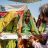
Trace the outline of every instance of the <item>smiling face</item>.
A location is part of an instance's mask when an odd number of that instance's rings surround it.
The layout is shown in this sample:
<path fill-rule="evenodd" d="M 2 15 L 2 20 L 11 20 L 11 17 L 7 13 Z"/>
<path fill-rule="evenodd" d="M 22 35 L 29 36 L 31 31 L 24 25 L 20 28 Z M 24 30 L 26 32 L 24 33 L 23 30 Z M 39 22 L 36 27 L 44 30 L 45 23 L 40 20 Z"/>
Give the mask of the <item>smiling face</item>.
<path fill-rule="evenodd" d="M 27 14 L 26 20 L 30 20 L 30 14 Z"/>
<path fill-rule="evenodd" d="M 29 22 L 31 14 L 30 15 L 30 10 L 27 10 L 26 18 L 25 21 L 28 22 Z"/>

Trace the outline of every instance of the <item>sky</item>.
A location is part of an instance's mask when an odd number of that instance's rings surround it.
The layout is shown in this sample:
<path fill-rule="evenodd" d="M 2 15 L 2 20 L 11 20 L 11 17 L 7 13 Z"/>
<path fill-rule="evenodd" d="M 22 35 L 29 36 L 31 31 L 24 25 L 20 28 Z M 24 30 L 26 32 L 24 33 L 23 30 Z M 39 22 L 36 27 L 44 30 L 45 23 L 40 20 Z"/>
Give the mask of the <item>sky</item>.
<path fill-rule="evenodd" d="M 40 6 L 42 6 L 44 4 L 48 3 L 48 0 L 42 0 L 37 2 L 31 3 L 26 3 L 31 12 L 32 16 L 35 16 L 33 17 L 37 18 L 39 14 L 39 10 Z M 0 5 L 7 5 L 5 4 L 12 5 L 21 4 L 25 4 L 23 3 L 16 2 L 5 0 L 0 0 Z"/>

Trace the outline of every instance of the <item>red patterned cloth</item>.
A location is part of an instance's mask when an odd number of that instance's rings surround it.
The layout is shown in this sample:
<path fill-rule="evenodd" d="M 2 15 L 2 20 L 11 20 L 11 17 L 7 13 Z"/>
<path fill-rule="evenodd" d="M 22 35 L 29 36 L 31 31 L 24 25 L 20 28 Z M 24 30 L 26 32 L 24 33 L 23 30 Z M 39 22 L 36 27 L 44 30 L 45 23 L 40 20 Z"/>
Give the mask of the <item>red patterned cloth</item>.
<path fill-rule="evenodd" d="M 5 16 L 7 13 L 8 12 L 0 12 L 0 16 Z"/>

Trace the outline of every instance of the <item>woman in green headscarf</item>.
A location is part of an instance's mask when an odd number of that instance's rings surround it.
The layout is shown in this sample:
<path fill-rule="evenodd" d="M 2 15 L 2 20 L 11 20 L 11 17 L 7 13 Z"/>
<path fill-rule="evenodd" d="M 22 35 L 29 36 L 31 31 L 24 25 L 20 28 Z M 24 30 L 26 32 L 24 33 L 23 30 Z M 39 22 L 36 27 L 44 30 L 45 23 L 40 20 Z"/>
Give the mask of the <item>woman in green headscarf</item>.
<path fill-rule="evenodd" d="M 22 22 L 21 24 L 22 26 L 21 26 L 21 33 L 20 33 L 21 36 L 23 34 L 23 35 L 27 35 L 28 36 L 28 35 L 32 35 L 32 33 L 39 34 L 32 16 L 31 16 L 30 10 L 28 10 L 24 13 L 23 19 L 21 20 Z M 22 40 L 22 37 L 20 36 L 22 41 L 19 40 L 17 40 L 20 41 L 20 42 L 18 42 L 18 43 L 20 46 L 23 46 L 27 48 L 27 42 L 29 42 L 27 40 L 25 41 L 25 40 Z M 20 42 L 22 42 L 22 44 Z M 20 29 L 20 27 L 19 28 Z M 21 34 L 21 33 L 23 33 Z M 19 47 L 19 46 L 18 46 Z M 22 47 L 21 47 L 22 48 Z"/>

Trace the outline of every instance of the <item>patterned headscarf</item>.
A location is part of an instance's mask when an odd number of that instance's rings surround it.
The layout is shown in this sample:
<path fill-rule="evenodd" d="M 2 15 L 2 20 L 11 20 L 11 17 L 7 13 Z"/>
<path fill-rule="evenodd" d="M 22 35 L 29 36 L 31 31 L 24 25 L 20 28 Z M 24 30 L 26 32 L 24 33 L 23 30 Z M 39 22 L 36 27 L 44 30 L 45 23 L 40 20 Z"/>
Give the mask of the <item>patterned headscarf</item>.
<path fill-rule="evenodd" d="M 30 10 L 28 9 L 24 14 L 24 20 L 28 17 L 26 16 L 31 16 Z"/>

